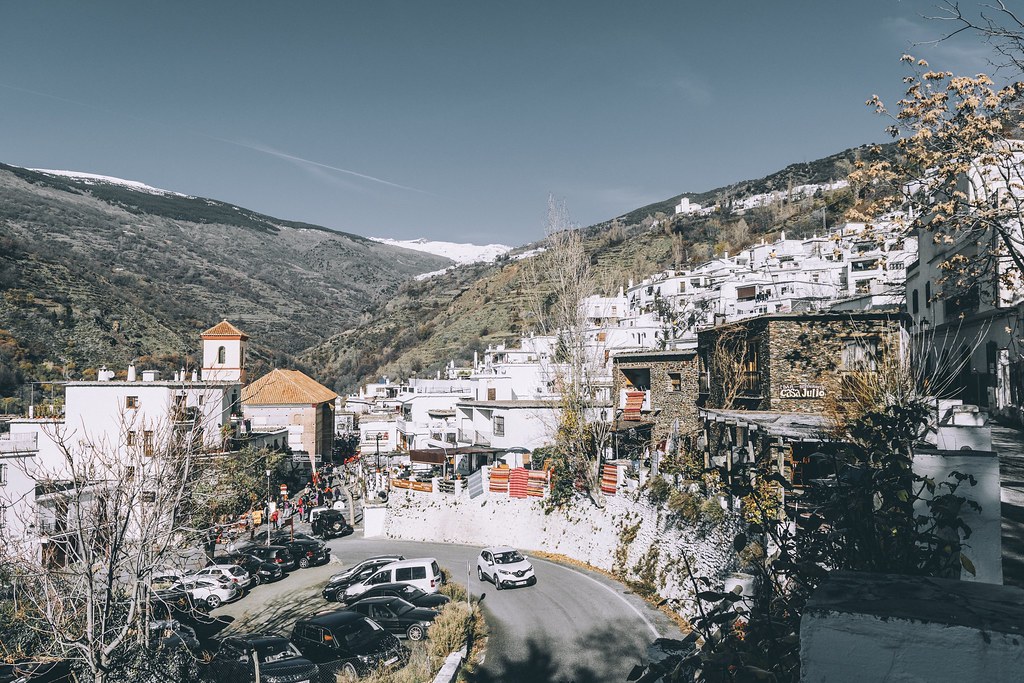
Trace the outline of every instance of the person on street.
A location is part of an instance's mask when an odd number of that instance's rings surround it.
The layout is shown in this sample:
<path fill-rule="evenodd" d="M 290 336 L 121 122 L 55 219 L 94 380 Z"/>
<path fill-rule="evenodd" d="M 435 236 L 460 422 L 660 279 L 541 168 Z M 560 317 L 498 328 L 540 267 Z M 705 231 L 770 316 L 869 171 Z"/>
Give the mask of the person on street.
<path fill-rule="evenodd" d="M 273 529 L 276 530 L 279 528 L 278 522 L 279 518 L 279 513 L 276 508 L 271 514 L 270 518 Z"/>

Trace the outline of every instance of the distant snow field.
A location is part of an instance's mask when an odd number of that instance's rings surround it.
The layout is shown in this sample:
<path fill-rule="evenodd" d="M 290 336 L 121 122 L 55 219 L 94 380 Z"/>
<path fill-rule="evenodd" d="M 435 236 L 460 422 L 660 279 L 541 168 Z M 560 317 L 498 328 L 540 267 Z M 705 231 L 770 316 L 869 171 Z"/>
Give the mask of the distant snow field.
<path fill-rule="evenodd" d="M 96 174 L 64 170 L 38 169 L 28 169 L 44 174 L 75 179 L 90 184 L 99 183 L 117 185 L 138 191 L 156 195 L 166 195 L 182 197 L 190 197 L 190 195 L 165 190 L 153 187 L 140 182 Z"/>
<path fill-rule="evenodd" d="M 510 251 L 514 247 L 498 244 L 480 245 L 442 241 L 435 241 L 422 238 L 411 240 L 397 240 L 389 238 L 370 237 L 371 240 L 385 244 L 424 252 L 446 257 L 454 261 L 456 266 L 417 275 L 415 280 L 425 280 L 445 273 L 459 265 L 482 262 L 493 262 L 500 256 Z"/>

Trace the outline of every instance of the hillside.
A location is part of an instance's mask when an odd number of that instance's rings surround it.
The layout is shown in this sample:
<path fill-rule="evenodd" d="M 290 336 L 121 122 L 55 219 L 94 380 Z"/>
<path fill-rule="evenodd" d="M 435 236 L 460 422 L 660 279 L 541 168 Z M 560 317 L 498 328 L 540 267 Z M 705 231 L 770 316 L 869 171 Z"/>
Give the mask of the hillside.
<path fill-rule="evenodd" d="M 403 280 L 453 264 L 447 258 L 397 247 L 316 226 L 273 218 L 219 201 L 137 188 L 125 184 L 53 175 L 0 164 L 0 397 L 16 379 L 52 379 L 61 373 L 52 363 L 71 362 L 71 376 L 80 377 L 102 364 L 122 369 L 130 359 L 150 355 L 149 363 L 173 368 L 198 348 L 197 333 L 225 316 L 253 336 L 255 360 L 279 363 L 334 333 L 350 328 L 381 301 L 394 295 Z"/>
<path fill-rule="evenodd" d="M 492 264 L 461 266 L 427 280 L 403 284 L 398 294 L 374 315 L 366 315 L 357 329 L 343 332 L 300 355 L 303 363 L 314 369 L 321 380 L 340 391 L 350 390 L 360 383 L 386 375 L 398 379 L 417 374 L 430 377 L 452 360 L 464 364 L 489 344 L 512 340 L 531 331 L 528 278 L 523 275 L 530 261 L 505 257 Z M 791 236 L 809 235 L 827 225 L 839 224 L 853 201 L 853 189 L 844 188 L 746 211 L 742 216 L 726 210 L 709 216 L 673 216 L 679 195 L 584 229 L 585 240 L 601 293 L 614 293 L 617 289 L 663 269 L 697 264 L 724 250 L 736 250 L 784 230 Z M 766 177 L 687 196 L 708 206 L 726 198 L 736 200 L 800 184 L 821 184 L 845 178 L 857 157 L 868 154 L 867 148 L 856 148 L 807 164 L 796 164 Z"/>

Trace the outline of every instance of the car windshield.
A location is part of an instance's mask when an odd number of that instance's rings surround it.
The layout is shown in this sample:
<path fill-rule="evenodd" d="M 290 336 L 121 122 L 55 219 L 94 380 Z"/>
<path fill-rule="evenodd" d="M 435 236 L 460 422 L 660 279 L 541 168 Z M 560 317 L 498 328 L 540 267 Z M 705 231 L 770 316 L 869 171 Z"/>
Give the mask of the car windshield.
<path fill-rule="evenodd" d="M 524 559 L 522 555 L 517 551 L 510 551 L 494 554 L 495 561 L 499 564 L 511 564 L 523 561 Z"/>
<path fill-rule="evenodd" d="M 259 658 L 262 663 L 269 663 L 301 656 L 297 648 L 288 641 L 282 638 L 263 643 L 257 648 Z"/>
<path fill-rule="evenodd" d="M 351 625 L 343 635 L 346 644 L 351 648 L 358 647 L 372 640 L 382 628 L 377 624 L 369 619 L 363 618 Z"/>
<path fill-rule="evenodd" d="M 401 616 L 416 608 L 409 603 L 401 599 L 396 599 L 389 604 L 390 607 L 396 615 Z"/>

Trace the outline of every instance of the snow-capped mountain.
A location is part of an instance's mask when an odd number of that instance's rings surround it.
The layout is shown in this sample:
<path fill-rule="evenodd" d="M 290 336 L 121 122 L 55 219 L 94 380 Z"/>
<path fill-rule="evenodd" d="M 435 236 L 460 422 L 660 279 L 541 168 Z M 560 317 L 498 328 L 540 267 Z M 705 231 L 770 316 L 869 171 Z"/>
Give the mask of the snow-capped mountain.
<path fill-rule="evenodd" d="M 446 257 L 461 265 L 478 262 L 493 262 L 500 256 L 510 251 L 512 247 L 500 244 L 477 245 L 473 244 L 442 241 L 434 241 L 423 238 L 411 240 L 396 240 L 388 238 L 370 237 L 371 240 L 386 244 L 429 253 Z"/>
<path fill-rule="evenodd" d="M 88 173 L 64 170 L 38 169 L 28 169 L 30 170 L 49 175 L 69 178 L 80 181 L 86 184 L 108 184 L 121 186 L 137 191 L 157 195 L 165 195 L 183 197 L 191 196 L 175 192 L 156 188 L 137 181 L 128 180 L 110 176 Z"/>

